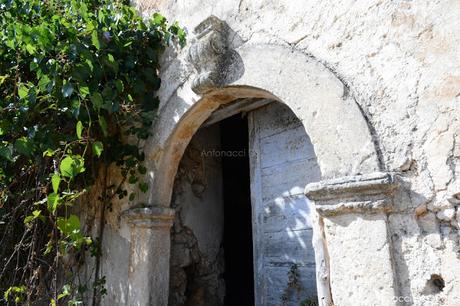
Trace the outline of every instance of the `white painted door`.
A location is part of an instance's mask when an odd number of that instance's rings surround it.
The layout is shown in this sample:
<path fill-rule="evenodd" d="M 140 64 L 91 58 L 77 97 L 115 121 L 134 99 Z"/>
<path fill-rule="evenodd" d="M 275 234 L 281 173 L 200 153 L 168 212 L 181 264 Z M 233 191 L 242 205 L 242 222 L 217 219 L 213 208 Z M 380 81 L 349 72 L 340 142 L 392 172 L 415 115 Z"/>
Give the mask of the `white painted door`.
<path fill-rule="evenodd" d="M 280 103 L 271 104 L 248 113 L 249 125 L 249 142 L 251 177 L 251 193 L 253 224 L 255 285 L 255 305 L 298 305 L 309 299 L 315 300 L 316 296 L 315 267 L 314 254 L 311 242 L 312 234 L 309 203 L 303 194 L 306 183 L 320 180 L 320 174 L 312 144 L 301 122 L 288 107 Z"/>

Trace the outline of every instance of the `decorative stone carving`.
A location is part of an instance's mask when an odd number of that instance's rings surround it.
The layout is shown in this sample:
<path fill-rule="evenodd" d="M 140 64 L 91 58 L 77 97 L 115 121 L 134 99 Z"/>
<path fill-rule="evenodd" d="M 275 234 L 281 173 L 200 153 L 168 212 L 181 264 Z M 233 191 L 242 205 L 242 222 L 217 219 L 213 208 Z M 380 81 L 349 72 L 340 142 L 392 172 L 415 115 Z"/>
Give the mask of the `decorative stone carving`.
<path fill-rule="evenodd" d="M 218 88 L 230 83 L 241 75 L 242 62 L 237 52 L 231 48 L 232 41 L 236 34 L 232 32 L 226 23 L 214 16 L 210 16 L 202 22 L 194 29 L 195 39 L 189 50 L 188 58 L 195 68 L 198 73 L 192 83 L 192 88 L 195 93 L 202 94 L 215 88 Z"/>
<path fill-rule="evenodd" d="M 387 212 L 392 211 L 393 205 L 393 194 L 396 186 L 394 174 L 377 172 L 371 174 L 346 177 L 318 182 L 307 185 L 305 192 L 306 196 L 311 200 L 315 201 L 317 211 L 321 215 L 326 217 L 340 214 L 356 212 L 366 213 Z"/>

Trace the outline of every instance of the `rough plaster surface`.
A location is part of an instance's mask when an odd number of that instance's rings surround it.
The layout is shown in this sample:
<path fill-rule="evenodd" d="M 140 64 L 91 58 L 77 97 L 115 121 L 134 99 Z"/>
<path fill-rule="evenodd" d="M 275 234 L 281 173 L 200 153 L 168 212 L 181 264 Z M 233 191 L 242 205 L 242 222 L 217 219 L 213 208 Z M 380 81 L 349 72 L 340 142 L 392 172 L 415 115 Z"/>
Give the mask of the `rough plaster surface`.
<path fill-rule="evenodd" d="M 222 247 L 224 224 L 224 212 L 222 187 L 222 170 L 220 158 L 206 157 L 202 154 L 207 151 L 220 150 L 220 139 L 219 126 L 213 126 L 198 131 L 187 148 L 176 175 L 172 205 L 176 212 L 171 238 L 172 248 L 171 252 L 170 269 L 171 276 L 170 283 L 169 305 L 222 305 L 225 292 L 225 284 L 222 276 L 224 272 L 224 251 Z"/>
<path fill-rule="evenodd" d="M 459 241 L 460 167 L 460 37 L 460 2 L 455 0 L 437 1 L 385 1 L 379 0 L 357 1 L 277 1 L 231 0 L 219 1 L 201 0 L 185 1 L 139 0 L 134 4 L 145 12 L 158 9 L 171 20 L 178 20 L 190 30 L 211 14 L 225 21 L 238 36 L 238 45 L 278 45 L 315 58 L 335 73 L 347 87 L 348 95 L 353 97 L 359 105 L 366 119 L 380 155 L 382 165 L 385 170 L 401 172 L 401 188 L 395 198 L 395 211 L 389 217 L 392 256 L 396 273 L 397 292 L 406 305 L 458 305 L 460 297 L 459 266 Z M 187 86 L 177 88 L 176 84 L 185 84 L 189 74 L 180 61 L 173 60 L 173 51 L 170 58 L 166 58 L 164 67 L 169 74 L 164 74 L 163 83 L 173 84 L 161 93 L 164 117 L 171 118 L 171 130 L 190 106 L 199 99 Z M 442 275 L 446 287 L 440 292 L 433 291 L 428 282 L 432 274 Z M 200 105 L 203 121 L 215 106 L 210 102 Z M 346 237 L 336 235 L 333 246 L 351 242 Z M 281 90 L 293 88 L 287 83 L 277 85 Z M 322 140 L 312 138 L 313 146 L 321 146 Z M 368 228 L 379 225 L 379 220 L 369 221 Z M 360 296 L 354 305 L 358 305 L 367 296 Z M 115 227 L 128 240 L 126 232 Z M 162 152 L 151 152 L 153 159 Z M 332 276 L 340 278 L 344 271 Z M 363 288 L 356 288 L 356 292 L 363 292 Z M 175 105 L 167 108 L 166 102 Z"/>

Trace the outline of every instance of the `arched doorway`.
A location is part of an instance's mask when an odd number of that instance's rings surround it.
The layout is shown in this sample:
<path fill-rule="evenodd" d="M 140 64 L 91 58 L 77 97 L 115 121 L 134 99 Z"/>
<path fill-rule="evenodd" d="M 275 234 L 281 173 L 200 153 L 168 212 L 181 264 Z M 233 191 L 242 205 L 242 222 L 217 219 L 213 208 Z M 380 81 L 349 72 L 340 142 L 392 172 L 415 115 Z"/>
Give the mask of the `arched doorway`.
<path fill-rule="evenodd" d="M 319 299 L 322 305 L 331 304 L 331 292 L 336 292 L 337 301 L 348 301 L 350 296 L 341 286 L 344 282 L 355 283 L 359 288 L 356 277 L 366 272 L 365 263 L 371 263 L 377 253 L 385 264 L 384 272 L 375 275 L 389 278 L 381 295 L 384 299 L 392 295 L 391 264 L 388 247 L 371 252 L 356 245 L 349 246 L 348 254 L 364 252 L 369 256 L 351 274 L 332 274 L 340 268 L 346 256 L 336 257 L 329 261 L 328 253 L 321 250 L 327 247 L 336 255 L 342 250 L 337 243 L 329 244 L 324 237 L 329 234 L 346 240 L 349 230 L 342 224 L 349 224 L 334 215 L 366 211 L 375 211 L 382 227 L 377 230 L 386 238 L 386 212 L 391 206 L 391 200 L 374 203 L 376 198 L 366 199 L 375 192 L 386 191 L 382 196 L 390 196 L 392 179 L 380 173 L 372 173 L 382 169 L 376 143 L 370 133 L 369 128 L 358 106 L 342 82 L 327 68 L 312 58 L 287 46 L 241 44 L 237 46 L 231 45 L 235 40 L 223 30 L 220 20 L 214 28 L 217 19 L 213 16 L 210 27 L 207 20 L 196 28 L 201 32 L 192 49 L 198 52 L 192 58 L 196 71 L 190 69 L 190 65 L 171 64 L 164 75 L 175 76 L 180 69 L 182 79 L 170 78 L 174 82 L 160 92 L 163 102 L 154 128 L 155 134 L 146 145 L 146 160 L 151 191 L 141 202 L 145 206 L 127 210 L 124 214 L 131 225 L 131 253 L 129 267 L 129 282 L 137 285 L 129 287 L 127 300 L 142 304 L 166 305 L 168 298 L 169 271 L 170 239 L 169 226 L 173 212 L 170 208 L 175 176 L 184 152 L 194 135 L 215 110 L 238 99 L 268 99 L 286 104 L 300 121 L 312 143 L 321 175 L 321 182 L 309 189 L 309 198 L 321 202 L 320 213 L 326 213 L 327 220 L 321 215 L 314 224 L 326 227 L 315 231 L 317 237 L 315 250 Z M 356 225 L 360 234 L 365 226 L 363 222 Z M 363 193 L 376 187 L 381 188 L 369 194 Z M 354 177 L 363 173 L 371 176 Z M 355 215 L 345 216 L 351 220 Z M 329 262 L 332 263 L 329 275 Z M 352 193 L 357 195 L 347 198 Z M 344 193 L 336 191 L 343 189 Z"/>
<path fill-rule="evenodd" d="M 262 103 L 255 100 L 250 111 L 233 115 L 238 105 L 250 105 L 241 101 L 229 104 L 217 110 L 194 135 L 181 160 L 175 181 L 172 206 L 176 211 L 171 240 L 171 250 L 170 305 L 299 305 L 303 303 L 316 301 L 315 259 L 312 244 L 312 231 L 311 208 L 303 193 L 305 183 L 319 181 L 320 173 L 313 147 L 301 122 L 288 107 L 278 102 Z"/>

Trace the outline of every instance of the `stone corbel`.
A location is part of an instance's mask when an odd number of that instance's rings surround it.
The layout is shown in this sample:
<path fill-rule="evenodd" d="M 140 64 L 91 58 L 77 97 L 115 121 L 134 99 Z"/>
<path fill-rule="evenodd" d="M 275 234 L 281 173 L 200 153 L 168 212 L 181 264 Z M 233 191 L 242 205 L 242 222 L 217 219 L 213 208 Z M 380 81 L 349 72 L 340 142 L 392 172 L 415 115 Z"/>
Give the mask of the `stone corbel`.
<path fill-rule="evenodd" d="M 131 244 L 129 260 L 128 279 L 128 305 L 153 305 L 166 306 L 168 302 L 169 274 L 170 242 L 170 229 L 173 223 L 175 213 L 173 209 L 165 207 L 154 206 L 140 207 L 128 209 L 121 214 L 130 226 L 131 230 Z"/>
<path fill-rule="evenodd" d="M 326 217 L 348 213 L 371 213 L 390 212 L 393 208 L 393 196 L 396 186 L 394 174 L 377 172 L 373 174 L 353 176 L 323 181 L 307 185 L 305 192 L 306 196 L 316 204 L 316 209 L 321 216 Z"/>
<path fill-rule="evenodd" d="M 196 75 L 192 82 L 192 88 L 194 92 L 201 95 L 216 88 L 219 88 L 229 83 L 240 75 L 241 59 L 236 51 L 232 49 L 232 40 L 235 35 L 225 22 L 214 16 L 210 16 L 198 25 L 194 30 L 195 38 L 189 50 L 188 59 L 193 65 L 196 71 Z"/>

